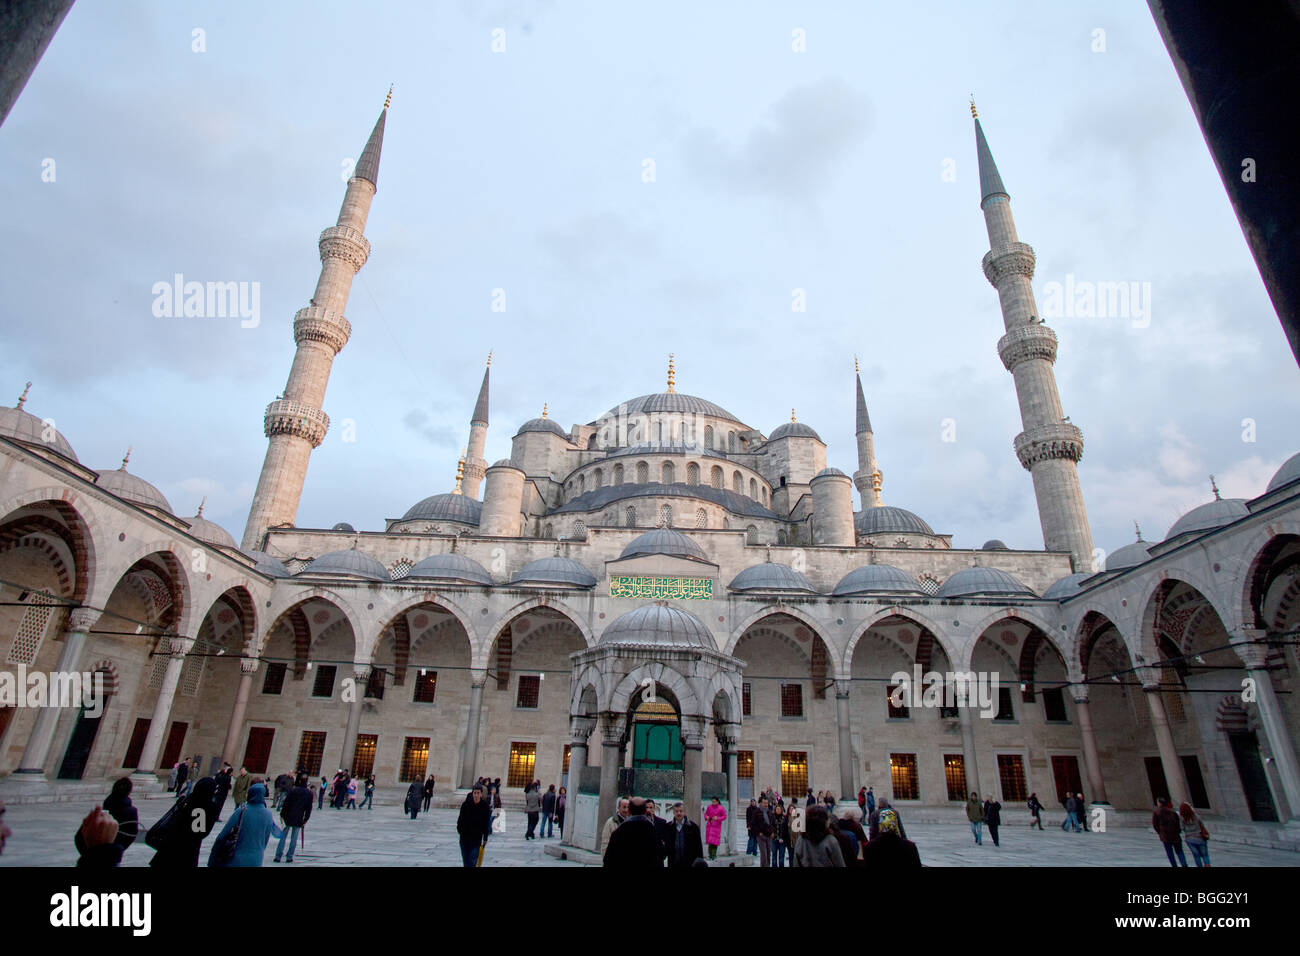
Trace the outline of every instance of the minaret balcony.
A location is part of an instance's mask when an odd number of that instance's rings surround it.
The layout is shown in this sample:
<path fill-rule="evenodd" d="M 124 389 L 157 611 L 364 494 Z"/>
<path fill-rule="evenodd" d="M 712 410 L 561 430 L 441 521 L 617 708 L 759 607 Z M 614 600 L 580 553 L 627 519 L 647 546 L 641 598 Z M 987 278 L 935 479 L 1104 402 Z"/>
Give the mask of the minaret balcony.
<path fill-rule="evenodd" d="M 1011 371 L 1022 362 L 1033 359 L 1042 359 L 1053 364 L 1057 355 L 1058 339 L 1054 331 L 1040 322 L 1012 329 L 999 340 L 997 347 L 999 356 L 1007 370 Z"/>
<path fill-rule="evenodd" d="M 320 409 L 300 402 L 282 399 L 271 402 L 267 407 L 264 418 L 264 431 L 268 438 L 278 435 L 290 435 L 308 440 L 314 448 L 319 446 L 329 428 L 329 416 Z"/>
<path fill-rule="evenodd" d="M 350 337 L 351 331 L 350 322 L 340 313 L 334 312 L 318 306 L 311 306 L 298 310 L 294 319 L 294 332 L 295 342 L 300 344 L 305 341 L 314 341 L 326 344 L 337 354 L 346 344 Z"/>
<path fill-rule="evenodd" d="M 322 231 L 319 240 L 319 247 L 322 261 L 329 258 L 342 259 L 352 265 L 355 270 L 359 270 L 369 258 L 370 244 L 362 232 L 347 226 L 333 226 Z"/>
<path fill-rule="evenodd" d="M 1084 441 L 1081 430 L 1067 421 L 1034 426 L 1024 431 L 1014 439 L 1015 452 L 1023 467 L 1029 470 L 1038 462 L 1054 459 L 1067 459 L 1077 463 L 1082 457 Z"/>
<path fill-rule="evenodd" d="M 992 249 L 983 257 L 982 264 L 984 273 L 989 282 L 996 288 L 1005 277 L 1019 274 L 1029 280 L 1034 274 L 1036 258 L 1032 246 L 1021 242 L 1014 242 Z"/>

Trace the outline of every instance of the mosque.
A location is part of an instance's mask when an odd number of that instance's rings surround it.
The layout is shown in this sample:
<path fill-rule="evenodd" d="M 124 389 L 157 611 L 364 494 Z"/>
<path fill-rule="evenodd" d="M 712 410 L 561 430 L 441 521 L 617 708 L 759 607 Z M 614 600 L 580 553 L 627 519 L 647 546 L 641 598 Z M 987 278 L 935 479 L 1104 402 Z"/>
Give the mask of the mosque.
<path fill-rule="evenodd" d="M 982 270 L 997 293 L 1005 325 L 996 352 L 1013 379 L 1024 425 L 1012 448 L 1033 481 L 1045 549 L 1013 551 L 997 540 L 963 551 L 916 513 L 889 503 L 861 377 L 855 383 L 856 471 L 833 468 L 817 430 L 794 416 L 767 432 L 715 403 L 678 391 L 672 356 L 663 390 L 620 401 L 584 424 L 563 425 L 548 412 L 517 427 L 509 458 L 486 464 L 491 369 L 485 370 L 453 487 L 415 502 L 377 529 L 295 527 L 309 459 L 331 424 L 323 409 L 330 368 L 352 333 L 345 312 L 352 281 L 370 254 L 364 227 L 378 184 L 387 102 L 347 185 L 338 219 L 318 237 L 322 268 L 314 293 L 292 321 L 297 349 L 284 392 L 265 409 L 266 455 L 241 543 L 203 516 L 179 517 L 159 490 L 127 468 L 87 468 L 61 433 L 24 406 L 0 409 L 0 639 L 6 670 L 100 673 L 109 699 L 100 714 L 77 706 L 34 708 L 0 703 L 0 796 L 10 801 L 49 799 L 127 772 L 153 788 L 179 758 L 198 756 L 207 772 L 225 759 L 258 775 L 300 768 L 317 777 L 343 766 L 395 791 L 432 773 L 443 797 L 483 776 L 501 777 L 509 794 L 535 779 L 566 785 L 571 795 L 568 843 L 590 848 L 619 794 L 729 801 L 734 821 L 757 788 L 829 790 L 844 800 L 868 784 L 914 819 L 952 819 L 971 790 L 1017 806 L 1035 791 L 1048 807 L 1079 790 L 1114 825 L 1147 824 L 1155 796 L 1193 803 L 1209 818 L 1300 844 L 1300 766 L 1297 761 L 1300 594 L 1300 454 L 1290 458 L 1254 499 L 1212 499 L 1179 519 L 1161 540 L 1126 543 L 1097 565 L 1077 471 L 1084 435 L 1065 417 L 1053 374 L 1058 338 L 1040 318 L 1031 287 L 1036 254 L 1016 233 L 1011 204 L 977 116 L 974 123 L 981 206 L 990 239 Z M 990 710 L 898 698 L 898 674 L 916 671 L 997 680 Z"/>

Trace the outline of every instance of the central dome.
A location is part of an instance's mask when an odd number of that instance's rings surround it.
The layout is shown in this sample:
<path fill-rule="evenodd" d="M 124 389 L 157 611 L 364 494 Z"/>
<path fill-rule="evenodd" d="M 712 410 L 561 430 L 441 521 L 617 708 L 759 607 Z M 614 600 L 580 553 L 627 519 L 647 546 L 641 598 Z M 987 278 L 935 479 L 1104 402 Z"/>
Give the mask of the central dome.
<path fill-rule="evenodd" d="M 717 642 L 703 622 L 691 614 L 671 606 L 647 605 L 624 614 L 612 622 L 599 637 L 598 645 L 653 645 L 663 647 L 703 648 L 712 651 L 718 651 Z"/>
<path fill-rule="evenodd" d="M 620 415 L 666 413 L 699 415 L 718 418 L 742 424 L 734 415 L 717 405 L 701 398 L 676 392 L 664 392 L 640 396 L 629 400 L 606 412 L 602 419 L 616 418 Z"/>

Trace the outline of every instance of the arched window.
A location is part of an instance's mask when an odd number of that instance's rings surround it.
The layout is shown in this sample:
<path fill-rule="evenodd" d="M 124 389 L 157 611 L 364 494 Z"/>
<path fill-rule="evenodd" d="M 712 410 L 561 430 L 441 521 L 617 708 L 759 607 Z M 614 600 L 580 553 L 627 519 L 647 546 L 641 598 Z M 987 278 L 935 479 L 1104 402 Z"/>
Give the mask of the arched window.
<path fill-rule="evenodd" d="M 671 506 L 665 505 L 660 508 L 658 527 L 665 528 L 672 528 L 672 510 Z"/>
<path fill-rule="evenodd" d="M 603 469 L 597 468 L 593 474 L 593 489 L 600 489 L 603 485 Z"/>
<path fill-rule="evenodd" d="M 585 524 L 582 520 L 575 520 L 571 526 L 570 539 L 575 540 L 585 540 L 587 537 L 587 532 Z"/>
<path fill-rule="evenodd" d="M 662 442 L 666 441 L 666 430 L 665 423 L 661 418 L 658 422 L 658 428 L 657 432 L 659 441 Z"/>
<path fill-rule="evenodd" d="M 732 490 L 738 494 L 743 494 L 744 482 L 743 475 L 738 471 L 733 472 Z"/>
<path fill-rule="evenodd" d="M 721 489 L 723 485 L 723 472 L 720 466 L 713 466 L 710 474 L 711 486 L 716 489 Z"/>
<path fill-rule="evenodd" d="M 736 451 L 736 433 L 733 431 L 728 431 L 728 450 L 732 452 Z"/>
<path fill-rule="evenodd" d="M 667 461 L 662 464 L 662 476 L 661 480 L 663 484 L 672 484 L 674 481 L 674 467 L 672 462 Z"/>
<path fill-rule="evenodd" d="M 594 450 L 598 447 L 596 434 L 592 434 L 589 438 L 587 444 L 587 450 Z"/>
<path fill-rule="evenodd" d="M 636 482 L 642 484 L 648 483 L 649 477 L 648 463 L 643 461 L 636 464 Z"/>
<path fill-rule="evenodd" d="M 553 526 L 551 523 L 546 523 L 544 530 L 544 538 L 550 539 L 554 537 Z"/>
<path fill-rule="evenodd" d="M 755 525 L 749 525 L 746 529 L 746 545 L 758 545 L 758 531 Z"/>
<path fill-rule="evenodd" d="M 624 480 L 624 469 L 622 464 L 616 464 L 613 471 L 612 484 L 617 485 L 621 485 Z"/>
<path fill-rule="evenodd" d="M 577 482 L 577 493 L 580 495 L 584 493 L 585 487 L 585 476 L 579 475 Z"/>
<path fill-rule="evenodd" d="M 698 485 L 700 481 L 700 472 L 698 463 L 692 462 L 687 465 L 687 483 L 690 485 Z"/>
<path fill-rule="evenodd" d="M 704 444 L 706 448 L 713 449 L 714 447 L 714 430 L 711 426 L 706 425 L 704 429 Z"/>
<path fill-rule="evenodd" d="M 635 528 L 636 526 L 637 515 L 635 507 L 629 505 L 625 510 L 625 517 L 626 527 L 631 528 Z"/>
<path fill-rule="evenodd" d="M 707 514 L 704 508 L 699 508 L 696 513 L 696 523 L 695 527 L 698 529 L 705 529 L 708 525 Z"/>
<path fill-rule="evenodd" d="M 766 506 L 768 503 L 768 491 L 765 485 L 761 490 L 762 499 L 762 503 Z"/>
<path fill-rule="evenodd" d="M 778 528 L 777 533 L 777 545 L 786 545 L 786 532 L 784 528 Z"/>
<path fill-rule="evenodd" d="M 749 496 L 751 499 L 758 500 L 758 490 L 756 480 L 752 477 L 749 481 Z"/>

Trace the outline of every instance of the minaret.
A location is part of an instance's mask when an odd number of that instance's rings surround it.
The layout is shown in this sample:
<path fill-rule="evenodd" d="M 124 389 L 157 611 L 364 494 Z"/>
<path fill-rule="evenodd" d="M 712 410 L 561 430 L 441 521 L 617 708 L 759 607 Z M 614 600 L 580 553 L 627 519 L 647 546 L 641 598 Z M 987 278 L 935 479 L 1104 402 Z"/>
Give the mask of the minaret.
<path fill-rule="evenodd" d="M 1003 365 L 1013 374 L 1024 430 L 1013 440 L 1017 458 L 1032 476 L 1046 550 L 1071 552 L 1075 571 L 1095 571 L 1092 540 L 1076 468 L 1083 451 L 1082 431 L 1065 419 L 1053 372 L 1057 349 L 1057 336 L 1039 318 L 1031 286 L 1036 257 L 1031 247 L 1018 239 L 1010 207 L 1010 201 L 991 154 L 972 99 L 982 205 L 991 249 L 983 259 L 983 271 L 998 293 L 1006 331 L 997 346 Z"/>
<path fill-rule="evenodd" d="M 874 437 L 863 392 L 858 363 L 855 356 L 856 402 L 856 432 L 859 468 L 853 478 L 860 495 L 863 509 L 883 506 L 881 491 L 883 476 L 877 464 L 874 452 Z"/>
<path fill-rule="evenodd" d="M 490 364 L 492 355 L 489 351 L 486 368 L 470 424 L 470 432 L 463 471 L 463 493 L 473 499 L 478 500 L 479 488 L 484 476 L 487 464 L 483 456 L 488 425 L 489 385 Z"/>
<path fill-rule="evenodd" d="M 349 181 L 336 225 L 323 230 L 318 240 L 322 266 L 315 292 L 308 307 L 298 310 L 293 325 L 297 349 L 283 396 L 267 405 L 263 427 L 269 443 L 241 546 L 245 550 L 259 549 L 265 529 L 294 523 L 311 451 L 322 443 L 330 420 L 321 408 L 334 358 L 347 342 L 352 328 L 344 315 L 353 278 L 367 260 L 371 246 L 363 234 L 377 181 L 386 117 L 392 89 Z"/>

